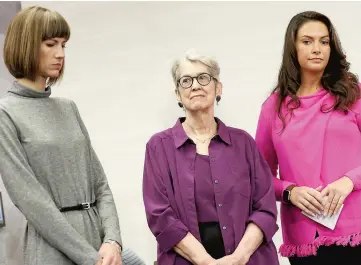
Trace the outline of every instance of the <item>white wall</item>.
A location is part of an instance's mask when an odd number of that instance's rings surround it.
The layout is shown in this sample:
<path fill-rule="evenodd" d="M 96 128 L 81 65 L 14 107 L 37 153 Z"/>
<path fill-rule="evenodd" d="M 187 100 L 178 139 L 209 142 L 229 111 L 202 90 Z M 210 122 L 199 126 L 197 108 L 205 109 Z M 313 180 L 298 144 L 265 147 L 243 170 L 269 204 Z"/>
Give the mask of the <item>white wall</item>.
<path fill-rule="evenodd" d="M 66 51 L 67 60 L 65 77 L 59 88 L 53 90 L 53 95 L 66 97 L 75 100 L 90 133 L 95 148 L 105 169 L 117 203 L 124 241 L 150 264 L 156 259 L 156 243 L 146 224 L 141 192 L 141 186 L 145 143 L 152 134 L 173 125 L 182 112 L 176 104 L 170 72 L 170 64 L 172 59 L 192 47 L 218 58 L 221 66 L 221 80 L 224 84 L 224 92 L 222 101 L 216 112 L 227 124 L 245 129 L 254 136 L 258 116 L 261 104 L 268 94 L 275 82 L 280 63 L 284 32 L 291 17 L 299 12 L 312 9 L 324 13 L 330 17 L 337 28 L 353 70 L 357 73 L 361 73 L 361 37 L 360 2 L 229 2 L 225 3 L 217 2 L 39 2 L 40 5 L 59 11 L 70 23 L 72 30 L 72 36 Z M 281 242 L 281 236 L 279 232 L 274 238 L 278 247 Z M 34 2 L 23 2 L 23 7 L 35 4 Z M 281 259 L 281 265 L 289 264 L 286 259 Z"/>
<path fill-rule="evenodd" d="M 23 246 L 23 234 L 18 233 L 19 230 L 24 231 L 26 224 L 26 220 L 18 209 L 14 205 L 11 201 L 5 189 L 1 176 L 0 177 L 0 191 L 2 195 L 6 226 L 0 228 L 0 265 L 23 265 L 23 256 L 18 254 L 21 250 Z M 9 73 L 3 61 L 3 46 L 5 38 L 5 34 L 8 24 L 16 13 L 20 10 L 21 6 L 20 1 L 14 1 L 10 2 L 0 2 L 0 58 L 1 58 L 0 65 L 0 97 L 4 96 L 13 79 Z M 6 241 L 6 244 L 2 243 Z"/>

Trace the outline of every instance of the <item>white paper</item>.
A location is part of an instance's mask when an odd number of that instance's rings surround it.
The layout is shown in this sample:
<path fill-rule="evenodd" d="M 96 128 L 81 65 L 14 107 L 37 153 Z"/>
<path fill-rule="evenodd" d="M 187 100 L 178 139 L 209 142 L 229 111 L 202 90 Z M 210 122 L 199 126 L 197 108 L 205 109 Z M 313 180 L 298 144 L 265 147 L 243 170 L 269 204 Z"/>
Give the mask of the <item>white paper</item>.
<path fill-rule="evenodd" d="M 342 205 L 338 213 L 339 214 L 335 214 L 330 217 L 326 216 L 323 216 L 323 214 L 319 215 L 317 215 L 314 217 L 302 211 L 302 214 L 319 223 L 332 230 L 334 230 L 340 214 L 342 210 L 344 205 Z"/>

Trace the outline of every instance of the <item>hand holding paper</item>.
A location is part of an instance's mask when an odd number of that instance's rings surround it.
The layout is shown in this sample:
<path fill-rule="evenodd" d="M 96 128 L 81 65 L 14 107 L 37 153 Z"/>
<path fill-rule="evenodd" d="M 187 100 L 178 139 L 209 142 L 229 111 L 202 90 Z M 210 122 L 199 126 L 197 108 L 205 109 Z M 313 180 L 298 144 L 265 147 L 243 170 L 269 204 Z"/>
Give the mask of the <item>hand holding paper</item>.
<path fill-rule="evenodd" d="M 346 176 L 343 177 L 327 185 L 327 187 L 321 192 L 321 196 L 325 197 L 327 196 L 328 198 L 325 206 L 324 213 L 325 214 L 329 216 L 331 216 L 338 213 L 345 200 L 352 191 L 354 187 L 354 185 L 350 178 Z"/>
<path fill-rule="evenodd" d="M 339 211 L 331 216 L 322 214 L 313 216 L 308 214 L 303 211 L 302 210 L 302 214 L 303 214 L 316 222 L 317 222 L 332 230 L 334 230 L 334 229 L 336 225 L 340 214 L 343 207 L 343 204 L 342 204 Z M 325 201 L 329 198 L 328 197 L 324 197 Z"/>

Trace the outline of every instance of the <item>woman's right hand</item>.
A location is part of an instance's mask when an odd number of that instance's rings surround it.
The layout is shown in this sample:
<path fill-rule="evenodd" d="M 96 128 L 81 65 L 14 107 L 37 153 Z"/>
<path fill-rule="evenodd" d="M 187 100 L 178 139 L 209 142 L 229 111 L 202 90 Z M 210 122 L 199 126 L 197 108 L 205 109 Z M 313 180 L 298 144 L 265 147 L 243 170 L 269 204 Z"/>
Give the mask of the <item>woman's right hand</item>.
<path fill-rule="evenodd" d="M 315 189 L 308 187 L 304 186 L 300 186 L 302 187 L 294 187 L 291 191 L 290 199 L 291 203 L 306 213 L 312 216 L 318 215 L 322 214 L 323 210 L 324 210 L 325 202 L 320 192 L 322 188 L 322 186 L 320 186 Z"/>
<path fill-rule="evenodd" d="M 96 263 L 95 265 L 102 265 L 102 260 L 104 259 L 100 258 Z"/>

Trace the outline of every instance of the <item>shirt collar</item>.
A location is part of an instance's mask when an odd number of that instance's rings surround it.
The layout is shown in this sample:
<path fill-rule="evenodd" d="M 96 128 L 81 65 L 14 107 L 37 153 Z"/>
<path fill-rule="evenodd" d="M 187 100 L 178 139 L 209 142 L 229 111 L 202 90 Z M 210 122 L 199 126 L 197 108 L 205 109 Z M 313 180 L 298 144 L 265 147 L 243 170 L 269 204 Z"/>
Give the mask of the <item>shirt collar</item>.
<path fill-rule="evenodd" d="M 181 146 L 189 139 L 182 125 L 182 124 L 185 120 L 185 117 L 180 117 L 177 121 L 175 125 L 173 126 L 172 131 L 176 147 L 177 149 Z M 231 145 L 230 135 L 227 127 L 220 119 L 216 118 L 215 119 L 218 125 L 218 129 L 217 134 L 222 141 L 229 145 Z"/>
<path fill-rule="evenodd" d="M 46 98 L 50 97 L 51 93 L 51 88 L 50 86 L 46 87 L 44 91 L 38 91 L 25 86 L 16 81 L 14 81 L 12 87 L 7 91 L 10 93 L 25 97 L 32 98 Z"/>

